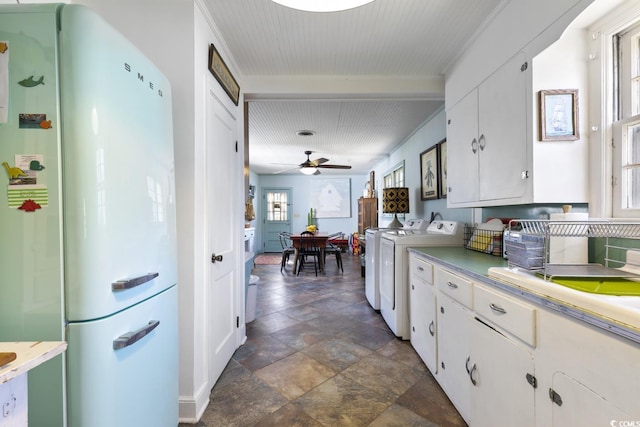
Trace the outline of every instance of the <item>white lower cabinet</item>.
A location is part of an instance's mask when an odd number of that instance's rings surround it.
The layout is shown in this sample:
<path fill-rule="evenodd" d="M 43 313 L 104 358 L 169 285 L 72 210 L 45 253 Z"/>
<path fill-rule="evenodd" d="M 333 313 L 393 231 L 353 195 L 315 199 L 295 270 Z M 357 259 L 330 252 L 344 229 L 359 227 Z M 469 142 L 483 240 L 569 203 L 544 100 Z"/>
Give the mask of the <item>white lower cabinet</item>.
<path fill-rule="evenodd" d="M 489 282 L 473 279 L 436 262 L 419 264 L 414 259 L 409 265 L 421 267 L 412 270 L 412 284 L 410 298 L 412 332 L 411 342 L 464 420 L 472 427 L 488 427 L 510 425 L 527 427 L 570 426 L 637 426 L 640 419 L 640 344 L 547 307 L 499 289 Z"/>
<path fill-rule="evenodd" d="M 435 279 L 438 290 L 436 298 L 438 305 L 437 318 L 438 334 L 438 381 L 464 420 L 469 424 L 471 415 L 471 385 L 466 368 L 470 353 L 471 337 L 471 327 L 473 319 L 472 304 L 473 287 L 470 281 L 445 269 L 440 268 L 435 271 Z"/>
<path fill-rule="evenodd" d="M 597 426 L 621 425 L 619 421 L 630 421 L 634 424 L 626 424 L 634 427 L 639 420 L 624 412 L 602 396 L 584 385 L 575 379 L 568 376 L 561 372 L 555 372 L 552 377 L 552 386 L 549 392 L 549 397 L 552 401 L 551 410 L 551 426 L 555 427 L 578 426 L 586 426 L 590 425 Z"/>
<path fill-rule="evenodd" d="M 471 356 L 468 365 L 469 375 L 468 379 L 473 385 L 471 395 L 471 424 L 475 427 L 489 427 L 505 425 L 534 426 L 534 402 L 535 382 L 534 361 L 532 353 L 526 348 L 487 324 L 476 318 L 473 324 L 472 333 Z"/>
<path fill-rule="evenodd" d="M 422 359 L 431 372 L 435 375 L 437 372 L 437 349 L 436 326 L 436 296 L 433 284 L 433 265 L 413 256 L 409 259 L 410 271 L 410 293 L 409 298 L 410 320 L 410 341 L 415 350 Z"/>
<path fill-rule="evenodd" d="M 439 368 L 437 380 L 464 420 L 469 424 L 471 419 L 471 384 L 466 368 L 470 354 L 470 347 L 472 312 L 446 295 L 438 294 L 438 352 Z"/>

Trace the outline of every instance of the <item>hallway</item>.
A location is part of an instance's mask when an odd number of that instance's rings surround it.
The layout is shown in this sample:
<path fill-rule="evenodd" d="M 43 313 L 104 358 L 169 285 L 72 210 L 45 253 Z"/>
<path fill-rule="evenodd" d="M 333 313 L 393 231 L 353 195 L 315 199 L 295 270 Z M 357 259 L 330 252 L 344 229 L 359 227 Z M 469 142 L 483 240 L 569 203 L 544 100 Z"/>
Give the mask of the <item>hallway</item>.
<path fill-rule="evenodd" d="M 408 342 L 398 339 L 390 332 L 380 314 L 371 309 L 364 295 L 364 280 L 361 276 L 359 258 L 343 253 L 344 273 L 339 271 L 333 258 L 327 258 L 326 274 L 315 275 L 312 268 L 306 268 L 296 277 L 291 274 L 291 262 L 281 274 L 279 265 L 256 265 L 252 273 L 259 276 L 256 320 L 247 325 L 247 342 L 237 350 L 211 393 L 209 405 L 197 426 L 215 427 L 230 426 L 459 426 L 466 425 Z"/>

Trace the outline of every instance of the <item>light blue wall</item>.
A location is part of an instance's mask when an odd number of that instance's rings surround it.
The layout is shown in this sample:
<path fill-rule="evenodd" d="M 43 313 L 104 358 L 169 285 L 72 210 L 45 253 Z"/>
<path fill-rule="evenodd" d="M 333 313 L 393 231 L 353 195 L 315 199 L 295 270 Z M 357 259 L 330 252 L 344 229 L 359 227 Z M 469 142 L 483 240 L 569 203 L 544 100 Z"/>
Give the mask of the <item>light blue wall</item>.
<path fill-rule="evenodd" d="M 431 212 L 439 212 L 445 220 L 452 220 L 467 223 L 471 221 L 471 210 L 467 208 L 448 209 L 446 205 L 446 198 L 425 201 L 421 201 L 420 176 L 420 153 L 446 138 L 446 127 L 444 106 L 424 122 L 410 137 L 384 160 L 375 166 L 375 186 L 379 199 L 379 212 L 382 212 L 381 198 L 382 192 L 382 178 L 392 168 L 400 162 L 404 161 L 405 177 L 405 186 L 410 189 L 410 213 L 405 216 L 406 219 L 413 218 L 430 219 Z M 391 222 L 394 218 L 380 214 L 379 226 L 384 226 Z"/>
<path fill-rule="evenodd" d="M 264 189 L 281 188 L 290 189 L 292 194 L 292 232 L 303 231 L 307 224 L 307 214 L 311 207 L 310 182 L 318 177 L 299 174 L 259 175 L 250 172 L 250 185 L 256 185 L 254 208 L 256 215 L 256 220 L 250 223 L 256 227 L 256 252 L 262 252 L 263 245 L 262 226 L 261 228 L 263 209 L 263 195 Z M 362 195 L 368 176 L 358 175 L 332 175 L 324 174 L 321 178 L 349 178 L 351 186 L 351 216 L 343 218 L 325 218 L 317 219 L 316 223 L 321 231 L 330 233 L 341 232 L 348 234 L 357 231 L 357 201 Z"/>

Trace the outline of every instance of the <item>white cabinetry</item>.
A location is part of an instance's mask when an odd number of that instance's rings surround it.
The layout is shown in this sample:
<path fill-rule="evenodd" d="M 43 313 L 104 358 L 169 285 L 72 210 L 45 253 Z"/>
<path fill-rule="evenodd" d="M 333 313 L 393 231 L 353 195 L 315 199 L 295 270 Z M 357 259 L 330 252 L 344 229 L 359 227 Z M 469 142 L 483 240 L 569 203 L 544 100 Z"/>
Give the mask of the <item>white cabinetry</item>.
<path fill-rule="evenodd" d="M 611 421 L 633 421 L 635 426 L 638 419 L 616 407 L 614 404 L 576 380 L 562 373 L 558 372 L 553 375 L 552 382 L 552 387 L 549 393 L 550 398 L 554 399 L 552 406 L 551 426 L 556 427 L 598 425 L 617 425 Z"/>
<path fill-rule="evenodd" d="M 470 380 L 473 385 L 471 397 L 472 404 L 471 417 L 474 427 L 506 425 L 534 426 L 534 393 L 537 386 L 534 369 L 534 361 L 531 349 L 519 341 L 522 339 L 535 342 L 535 309 L 529 306 L 490 290 L 477 284 L 474 288 L 474 306 L 476 310 L 476 317 L 472 330 L 471 356 L 467 368 Z"/>
<path fill-rule="evenodd" d="M 599 425 L 622 425 L 621 421 L 640 421 L 640 344 L 628 340 L 549 310 L 539 310 L 539 343 L 535 352 L 536 374 L 538 381 L 539 394 L 536 398 L 536 422 L 538 426 Z"/>
<path fill-rule="evenodd" d="M 410 314 L 410 339 L 413 347 L 433 374 L 437 374 L 437 349 L 436 326 L 436 296 L 433 284 L 433 265 L 415 256 L 410 256 L 409 262 L 410 274 L 410 294 L 409 298 Z"/>
<path fill-rule="evenodd" d="M 436 271 L 436 281 L 438 288 L 437 303 L 438 301 L 437 325 L 439 370 L 437 379 L 464 420 L 469 424 L 471 411 L 471 385 L 466 368 L 470 354 L 471 328 L 473 320 L 471 308 L 473 288 L 472 283 L 463 277 L 453 274 L 447 270 L 439 268 Z"/>
<path fill-rule="evenodd" d="M 518 53 L 460 101 L 447 111 L 447 144 L 448 156 L 451 160 L 448 164 L 448 206 L 472 206 L 497 204 L 506 199 L 516 199 L 524 196 L 528 185 L 527 155 L 531 151 L 527 149 L 527 73 L 531 74 L 524 53 Z"/>

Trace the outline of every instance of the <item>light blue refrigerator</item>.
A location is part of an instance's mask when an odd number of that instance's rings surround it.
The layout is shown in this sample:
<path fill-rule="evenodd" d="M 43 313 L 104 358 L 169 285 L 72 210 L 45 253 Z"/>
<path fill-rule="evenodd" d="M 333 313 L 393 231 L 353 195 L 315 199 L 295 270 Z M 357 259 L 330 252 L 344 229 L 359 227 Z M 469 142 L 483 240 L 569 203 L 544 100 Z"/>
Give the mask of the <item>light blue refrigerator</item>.
<path fill-rule="evenodd" d="M 84 6 L 74 5 L 0 5 L 0 158 L 4 171 L 0 183 L 0 282 L 0 341 L 68 341 L 68 351 L 28 373 L 29 426 L 52 426 L 176 426 L 178 422 L 178 356 L 176 232 L 171 91 L 167 78 L 118 32 Z"/>

